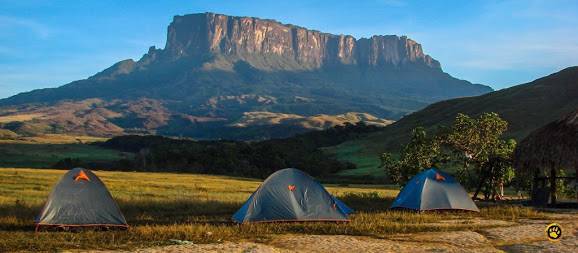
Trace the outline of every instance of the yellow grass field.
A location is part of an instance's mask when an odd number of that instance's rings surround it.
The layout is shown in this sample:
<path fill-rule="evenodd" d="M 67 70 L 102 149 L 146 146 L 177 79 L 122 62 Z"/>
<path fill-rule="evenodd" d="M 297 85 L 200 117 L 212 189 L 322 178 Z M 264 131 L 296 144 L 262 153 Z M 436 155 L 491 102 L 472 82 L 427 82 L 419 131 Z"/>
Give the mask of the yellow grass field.
<path fill-rule="evenodd" d="M 82 136 L 59 134 L 43 134 L 45 135 L 31 136 L 20 136 L 16 138 L 12 139 L 0 139 L 0 144 L 69 144 L 86 143 L 103 142 L 109 139 L 108 138 L 87 136 Z"/>
<path fill-rule="evenodd" d="M 387 210 L 398 190 L 379 186 L 349 185 L 327 185 L 327 189 L 355 210 L 350 223 L 290 223 L 238 225 L 230 222 L 231 216 L 260 184 L 259 180 L 223 176 L 165 173 L 117 172 L 96 171 L 118 202 L 131 228 L 127 231 L 44 232 L 34 233 L 33 221 L 54 184 L 65 171 L 57 170 L 1 168 L 0 173 L 0 251 L 50 251 L 68 249 L 130 249 L 172 244 L 172 240 L 185 240 L 197 243 L 220 243 L 226 241 L 245 241 L 265 243 L 278 234 L 357 235 L 381 238 L 401 233 L 432 231 L 474 230 L 500 225 L 490 222 L 479 222 L 491 219 L 514 221 L 520 218 L 533 219 L 544 218 L 544 214 L 528 208 L 514 206 L 482 207 L 480 213 L 418 213 Z"/>
<path fill-rule="evenodd" d="M 45 115 L 38 113 L 32 113 L 28 114 L 22 114 L 12 115 L 0 116 L 0 123 L 5 123 L 17 121 L 18 122 L 28 121 L 32 120 L 36 118 L 42 117 Z"/>

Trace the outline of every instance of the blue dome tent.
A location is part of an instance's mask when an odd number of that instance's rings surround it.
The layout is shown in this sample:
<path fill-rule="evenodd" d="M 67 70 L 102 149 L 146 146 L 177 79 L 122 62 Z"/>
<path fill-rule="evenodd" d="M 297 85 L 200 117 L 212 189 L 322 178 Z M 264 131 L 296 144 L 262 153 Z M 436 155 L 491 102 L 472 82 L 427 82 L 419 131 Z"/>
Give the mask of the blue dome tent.
<path fill-rule="evenodd" d="M 348 221 L 348 214 L 352 212 L 350 208 L 327 192 L 323 186 L 306 173 L 296 169 L 288 168 L 276 172 L 269 176 L 258 189 L 254 192 L 240 209 L 233 215 L 232 220 L 238 223 L 255 222 L 296 221 Z"/>
<path fill-rule="evenodd" d="M 463 187 L 451 176 L 434 168 L 431 168 L 418 174 L 412 178 L 408 182 L 398 195 L 390 208 L 400 208 L 411 209 L 420 211 L 427 210 L 465 210 L 479 212 L 478 208 Z"/>

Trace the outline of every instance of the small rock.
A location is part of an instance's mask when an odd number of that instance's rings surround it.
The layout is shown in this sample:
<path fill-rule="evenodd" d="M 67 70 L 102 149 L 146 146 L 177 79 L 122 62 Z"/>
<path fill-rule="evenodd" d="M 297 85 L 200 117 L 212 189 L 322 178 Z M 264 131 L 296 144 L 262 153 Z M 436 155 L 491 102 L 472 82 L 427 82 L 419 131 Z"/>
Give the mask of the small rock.
<path fill-rule="evenodd" d="M 191 241 L 183 240 L 173 239 L 168 240 L 172 243 L 179 245 L 192 245 L 195 244 Z"/>

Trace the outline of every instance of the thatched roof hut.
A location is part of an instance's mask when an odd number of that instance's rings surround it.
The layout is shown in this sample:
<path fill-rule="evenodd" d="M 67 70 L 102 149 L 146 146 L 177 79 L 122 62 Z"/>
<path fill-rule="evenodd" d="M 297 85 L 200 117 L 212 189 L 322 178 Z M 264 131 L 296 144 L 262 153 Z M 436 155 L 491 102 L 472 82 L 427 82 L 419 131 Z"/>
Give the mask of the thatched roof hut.
<path fill-rule="evenodd" d="M 551 194 L 550 198 L 553 204 L 556 202 L 556 188 L 557 170 L 563 169 L 567 171 L 576 170 L 578 178 L 578 110 L 561 119 L 550 123 L 534 131 L 519 143 L 515 151 L 514 166 L 518 173 L 525 173 L 534 175 L 535 182 L 540 176 L 544 179 L 549 179 L 550 183 Z M 549 177 L 543 177 L 547 172 Z"/>

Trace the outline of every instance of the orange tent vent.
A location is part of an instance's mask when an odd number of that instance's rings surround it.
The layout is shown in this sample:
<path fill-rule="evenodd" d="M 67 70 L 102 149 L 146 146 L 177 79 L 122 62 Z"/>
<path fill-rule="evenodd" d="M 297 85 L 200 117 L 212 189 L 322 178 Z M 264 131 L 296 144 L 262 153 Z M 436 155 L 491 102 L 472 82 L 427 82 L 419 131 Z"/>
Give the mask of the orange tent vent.
<path fill-rule="evenodd" d="M 438 173 L 436 173 L 435 176 L 435 180 L 440 181 L 445 181 L 445 177 L 441 175 Z"/>
<path fill-rule="evenodd" d="M 89 177 L 87 176 L 83 170 L 81 170 L 75 178 L 74 180 L 77 181 L 83 180 L 90 181 Z"/>

